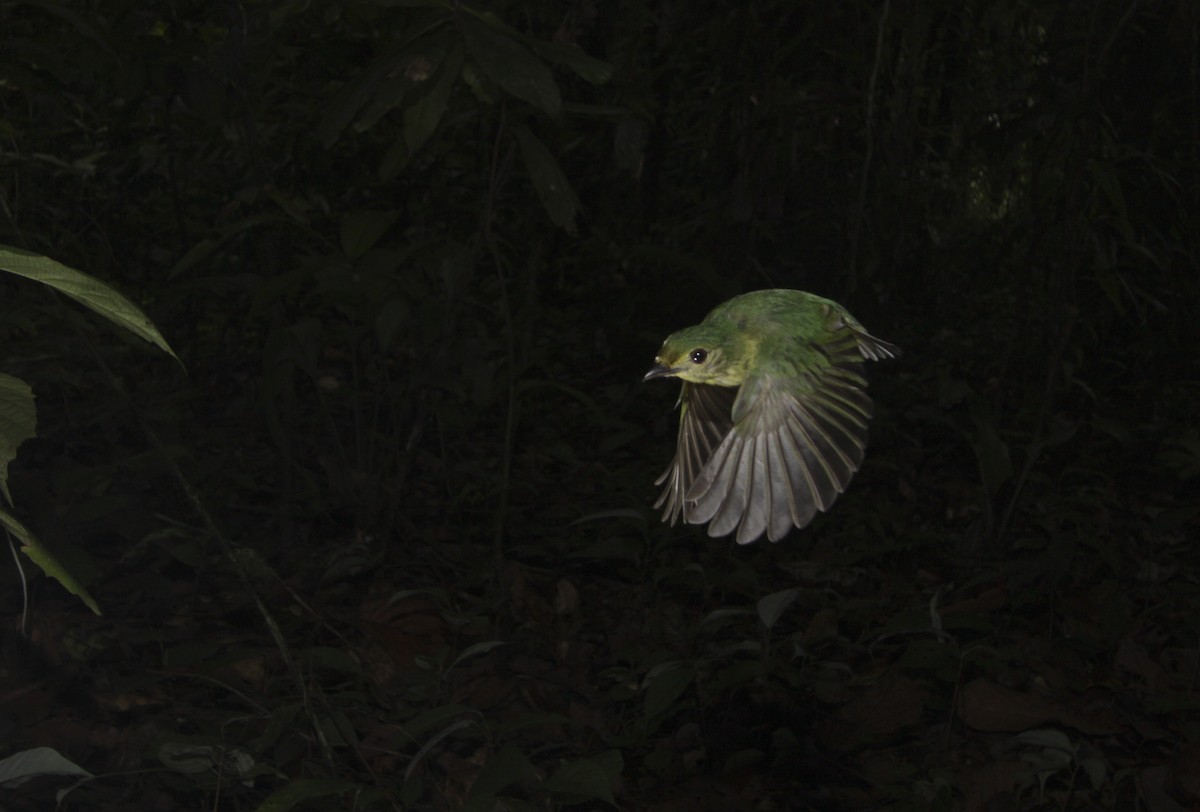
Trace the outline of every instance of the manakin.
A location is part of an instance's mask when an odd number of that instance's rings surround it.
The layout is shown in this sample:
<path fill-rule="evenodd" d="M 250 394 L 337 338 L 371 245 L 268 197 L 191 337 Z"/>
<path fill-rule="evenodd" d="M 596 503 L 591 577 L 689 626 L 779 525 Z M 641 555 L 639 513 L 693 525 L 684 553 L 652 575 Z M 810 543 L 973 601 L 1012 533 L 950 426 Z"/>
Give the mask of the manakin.
<path fill-rule="evenodd" d="M 683 380 L 680 398 L 681 420 L 674 460 L 655 484 L 667 483 L 654 507 L 664 507 L 663 521 L 708 524 L 708 535 L 715 537 L 735 532 L 738 544 L 753 542 L 765 532 L 772 542 L 783 538 L 793 526 L 801 529 L 820 511 L 828 510 L 862 462 L 872 408 L 862 361 L 896 357 L 899 348 L 872 336 L 839 304 L 811 293 L 774 288 L 740 295 L 716 307 L 701 323 L 668 336 L 643 380 L 672 376 Z"/>

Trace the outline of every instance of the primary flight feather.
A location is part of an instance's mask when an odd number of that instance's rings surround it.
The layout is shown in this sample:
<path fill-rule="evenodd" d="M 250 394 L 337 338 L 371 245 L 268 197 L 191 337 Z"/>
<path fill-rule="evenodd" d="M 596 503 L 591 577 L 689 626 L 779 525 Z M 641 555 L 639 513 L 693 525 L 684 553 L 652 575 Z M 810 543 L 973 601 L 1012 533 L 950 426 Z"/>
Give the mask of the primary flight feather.
<path fill-rule="evenodd" d="M 804 527 L 818 511 L 826 511 L 845 488 L 862 461 L 872 407 L 862 370 L 863 360 L 896 357 L 898 347 L 869 335 L 859 322 L 833 301 L 803 291 L 776 289 L 742 294 L 716 307 L 700 324 L 669 335 L 643 380 L 674 376 L 684 381 L 680 397 L 681 419 L 675 458 L 656 484 L 666 484 L 655 507 L 664 507 L 663 521 L 707 524 L 710 537 L 735 532 L 738 544 L 753 542 L 765 532 L 772 542 L 783 538 L 792 527 Z"/>

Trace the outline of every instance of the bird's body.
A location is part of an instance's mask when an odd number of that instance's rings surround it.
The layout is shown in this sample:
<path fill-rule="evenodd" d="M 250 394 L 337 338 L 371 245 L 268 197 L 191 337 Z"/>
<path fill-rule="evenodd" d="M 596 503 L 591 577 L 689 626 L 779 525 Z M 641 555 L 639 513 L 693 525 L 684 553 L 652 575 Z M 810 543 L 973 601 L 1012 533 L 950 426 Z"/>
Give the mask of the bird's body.
<path fill-rule="evenodd" d="M 829 300 L 803 291 L 775 289 L 742 294 L 718 306 L 698 325 L 674 333 L 666 339 L 645 379 L 672 376 L 684 381 L 679 403 L 682 411 L 676 456 L 657 484 L 667 483 L 655 507 L 664 507 L 664 522 L 709 523 L 709 536 L 723 536 L 736 530 L 738 543 L 750 543 L 766 532 L 772 542 L 780 539 L 793 527 L 804 527 L 818 511 L 826 510 L 844 489 L 862 461 L 872 407 L 862 370 L 863 361 L 897 356 L 898 348 L 871 336 L 844 308 Z"/>

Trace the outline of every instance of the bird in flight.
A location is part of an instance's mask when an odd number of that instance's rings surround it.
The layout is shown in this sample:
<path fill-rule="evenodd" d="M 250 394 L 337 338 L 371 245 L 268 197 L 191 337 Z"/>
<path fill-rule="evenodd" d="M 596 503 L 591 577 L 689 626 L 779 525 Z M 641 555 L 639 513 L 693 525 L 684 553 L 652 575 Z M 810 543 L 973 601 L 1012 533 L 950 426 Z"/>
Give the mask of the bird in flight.
<path fill-rule="evenodd" d="M 718 537 L 735 532 L 738 544 L 750 543 L 765 534 L 776 542 L 794 527 L 803 528 L 820 511 L 826 511 L 847 486 L 863 459 L 872 407 L 862 369 L 863 361 L 897 357 L 899 348 L 872 336 L 841 306 L 827 299 L 798 290 L 772 289 L 742 294 L 719 305 L 699 324 L 669 335 L 643 380 L 675 376 L 683 381 L 680 397 L 681 419 L 675 457 L 656 484 L 666 484 L 655 506 L 663 508 L 663 521 L 708 524 L 708 535 Z"/>

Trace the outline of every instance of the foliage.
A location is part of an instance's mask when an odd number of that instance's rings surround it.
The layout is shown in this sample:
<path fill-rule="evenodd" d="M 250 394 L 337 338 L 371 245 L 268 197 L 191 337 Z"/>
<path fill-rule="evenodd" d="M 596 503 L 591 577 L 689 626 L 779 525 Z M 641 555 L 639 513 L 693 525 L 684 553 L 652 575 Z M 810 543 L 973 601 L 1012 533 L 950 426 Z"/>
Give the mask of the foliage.
<path fill-rule="evenodd" d="M 61 799 L 65 808 L 646 809 L 1167 809 L 1195 804 L 1196 530 L 1200 383 L 1190 314 L 1200 301 L 1195 71 L 1197 8 L 1181 0 L 982 3 L 472 3 L 382 0 L 119 3 L 0 0 L 0 241 L 57 259 L 134 296 L 186 363 L 188 381 L 162 373 L 136 344 L 0 273 L 0 336 L 6 373 L 37 388 L 38 437 L 0 445 L 20 523 L 43 538 L 106 608 L 90 617 L 50 579 L 35 580 L 33 626 L 0 673 L 13 777 L 67 772 L 86 780 Z M 776 285 L 834 297 L 906 356 L 870 374 L 877 409 L 865 466 L 833 512 L 781 543 L 740 548 L 659 523 L 649 508 L 673 442 L 672 392 L 636 386 L 661 339 L 735 292 Z M 63 777 L 22 785 L 12 806 L 44 809 Z M 19 612 L 15 572 L 4 605 Z"/>
<path fill-rule="evenodd" d="M 45 257 L 0 245 L 0 270 L 37 281 L 70 297 L 112 322 L 155 344 L 172 356 L 173 352 L 153 324 L 137 307 L 111 288 L 88 276 Z M 0 373 L 0 491 L 11 506 L 12 500 L 8 485 L 8 467 L 21 443 L 35 435 L 36 411 L 32 390 L 21 380 Z M 0 523 L 8 534 L 22 545 L 21 550 L 47 574 L 57 580 L 72 593 L 78 595 L 93 612 L 100 613 L 96 602 L 79 582 L 32 533 L 4 509 L 0 507 Z"/>

